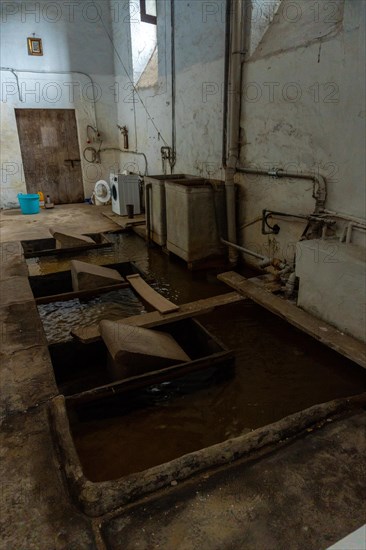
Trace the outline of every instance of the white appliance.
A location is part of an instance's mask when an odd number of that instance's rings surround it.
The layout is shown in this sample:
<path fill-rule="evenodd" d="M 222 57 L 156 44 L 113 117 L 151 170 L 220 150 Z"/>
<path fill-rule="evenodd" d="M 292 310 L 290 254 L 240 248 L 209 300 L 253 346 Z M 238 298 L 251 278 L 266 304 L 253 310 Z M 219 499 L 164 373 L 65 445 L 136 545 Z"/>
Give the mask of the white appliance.
<path fill-rule="evenodd" d="M 117 214 L 122 216 L 127 215 L 126 205 L 131 203 L 134 207 L 134 214 L 141 214 L 140 187 L 140 176 L 133 174 L 128 175 L 120 174 L 110 174 L 111 191 L 112 199 L 112 211 Z"/>
<path fill-rule="evenodd" d="M 105 205 L 109 203 L 111 199 L 111 193 L 110 184 L 108 183 L 104 180 L 99 180 L 96 184 L 94 189 L 93 196 L 94 204 L 98 206 L 101 205 Z"/>

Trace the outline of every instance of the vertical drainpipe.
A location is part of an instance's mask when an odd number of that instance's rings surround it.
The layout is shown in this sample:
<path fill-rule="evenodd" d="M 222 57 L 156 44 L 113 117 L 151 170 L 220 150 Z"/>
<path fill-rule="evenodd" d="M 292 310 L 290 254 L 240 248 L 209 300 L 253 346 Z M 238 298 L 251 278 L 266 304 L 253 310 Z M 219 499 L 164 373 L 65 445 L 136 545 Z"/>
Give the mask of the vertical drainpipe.
<path fill-rule="evenodd" d="M 174 1 L 176 0 L 171 0 L 171 61 L 171 75 L 172 97 L 172 154 L 173 158 L 171 160 L 171 174 L 174 170 L 174 166 L 176 162 L 176 79 L 175 56 L 175 10 Z"/>
<path fill-rule="evenodd" d="M 242 54 L 242 37 L 243 15 L 243 0 L 227 0 L 230 7 L 230 25 L 226 32 L 230 32 L 231 36 L 229 53 L 228 110 L 227 147 L 227 159 L 225 165 L 225 180 L 227 211 L 227 220 L 228 242 L 237 243 L 236 226 L 236 203 L 234 177 L 240 152 L 239 139 L 240 141 L 240 114 L 241 92 Z M 229 251 L 229 260 L 231 264 L 236 265 L 238 258 L 238 254 L 236 250 L 231 248 Z"/>

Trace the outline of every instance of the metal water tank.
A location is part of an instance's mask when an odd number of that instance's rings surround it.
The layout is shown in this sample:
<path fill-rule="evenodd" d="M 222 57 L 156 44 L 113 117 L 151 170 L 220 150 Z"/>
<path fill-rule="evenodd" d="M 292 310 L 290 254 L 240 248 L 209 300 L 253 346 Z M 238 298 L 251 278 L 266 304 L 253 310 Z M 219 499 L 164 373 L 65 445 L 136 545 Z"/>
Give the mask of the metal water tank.
<path fill-rule="evenodd" d="M 184 180 L 191 180 L 198 179 L 198 177 L 186 174 L 173 174 L 171 175 L 158 175 L 146 176 L 144 177 L 145 189 L 145 206 L 147 203 L 146 191 L 148 184 L 150 187 L 149 195 L 150 207 L 150 238 L 157 244 L 164 247 L 166 246 L 167 228 L 166 205 L 165 182 L 170 181 L 174 181 L 178 182 Z"/>
<path fill-rule="evenodd" d="M 177 181 L 165 181 L 166 199 L 167 229 L 167 249 L 183 259 L 189 263 L 198 262 L 205 259 L 226 255 L 226 247 L 220 242 L 220 237 L 226 237 L 226 205 L 225 186 L 223 181 L 199 178 Z"/>

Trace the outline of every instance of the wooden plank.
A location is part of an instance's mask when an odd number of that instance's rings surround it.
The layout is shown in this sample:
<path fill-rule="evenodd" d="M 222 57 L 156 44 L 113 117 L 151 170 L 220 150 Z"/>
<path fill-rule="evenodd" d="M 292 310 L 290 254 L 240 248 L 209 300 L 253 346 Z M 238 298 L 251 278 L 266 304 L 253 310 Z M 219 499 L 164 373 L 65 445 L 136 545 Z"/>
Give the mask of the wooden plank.
<path fill-rule="evenodd" d="M 38 251 L 32 251 L 24 252 L 24 257 L 27 258 L 39 257 L 50 256 L 50 255 L 55 256 L 69 255 L 71 254 L 75 255 L 77 254 L 84 253 L 85 251 L 111 247 L 114 245 L 112 242 L 105 242 L 101 243 L 97 243 L 80 247 L 66 248 L 58 248 L 46 249 Z"/>
<path fill-rule="evenodd" d="M 242 296 L 236 292 L 229 293 L 181 305 L 178 311 L 169 314 L 161 315 L 158 311 L 130 317 L 117 321 L 126 324 L 148 328 L 152 328 L 158 325 L 163 325 L 168 323 L 206 314 L 211 312 L 217 308 L 236 303 L 245 300 Z M 88 327 L 81 327 L 72 331 L 71 335 L 83 343 L 87 344 L 100 340 L 99 326 L 95 324 Z"/>
<path fill-rule="evenodd" d="M 133 217 L 135 218 L 129 218 L 126 216 L 122 216 L 115 213 L 111 211 L 110 213 L 109 211 L 105 212 L 103 210 L 102 214 L 109 219 L 121 227 L 122 230 L 132 229 L 133 227 L 146 224 L 145 214 L 138 214 Z"/>
<path fill-rule="evenodd" d="M 366 347 L 364 343 L 338 330 L 334 327 L 306 312 L 290 302 L 272 294 L 235 272 L 228 272 L 218 275 L 218 279 L 224 282 L 237 291 L 291 324 L 359 365 L 366 369 Z"/>
<path fill-rule="evenodd" d="M 234 359 L 234 354 L 230 351 L 223 351 L 210 356 L 172 366 L 167 368 L 161 369 L 102 386 L 66 397 L 67 403 L 78 404 L 93 400 L 107 397 L 112 395 L 163 383 L 164 382 L 179 378 L 206 368 L 210 368 L 222 364 L 226 364 Z"/>
<path fill-rule="evenodd" d="M 128 282 L 124 282 L 117 284 L 111 285 L 90 290 L 84 290 L 75 292 L 71 292 L 53 295 L 47 296 L 39 297 L 35 299 L 36 305 L 42 305 L 52 303 L 52 302 L 67 301 L 75 299 L 85 298 L 85 299 L 104 293 L 108 292 L 122 289 L 131 287 Z"/>
<path fill-rule="evenodd" d="M 134 290 L 148 303 L 162 314 L 171 313 L 178 310 L 179 306 L 171 302 L 165 298 L 157 292 L 149 285 L 143 280 L 141 276 L 137 274 L 133 274 L 126 277 L 126 278 L 131 285 Z"/>
<path fill-rule="evenodd" d="M 109 239 L 105 233 L 95 234 L 85 234 L 94 240 L 94 244 L 69 248 L 56 248 L 56 239 L 52 238 L 46 239 L 42 239 L 22 240 L 21 242 L 23 249 L 23 254 L 25 258 L 39 257 L 53 255 L 63 255 L 84 253 L 87 250 L 104 248 L 109 247 L 113 247 L 114 243 Z M 43 244 L 50 248 L 41 248 Z"/>
<path fill-rule="evenodd" d="M 275 278 L 273 274 L 263 274 L 263 275 L 252 277 L 249 280 L 262 288 L 267 291 L 273 293 L 280 292 L 282 287 L 281 283 L 282 282 Z"/>

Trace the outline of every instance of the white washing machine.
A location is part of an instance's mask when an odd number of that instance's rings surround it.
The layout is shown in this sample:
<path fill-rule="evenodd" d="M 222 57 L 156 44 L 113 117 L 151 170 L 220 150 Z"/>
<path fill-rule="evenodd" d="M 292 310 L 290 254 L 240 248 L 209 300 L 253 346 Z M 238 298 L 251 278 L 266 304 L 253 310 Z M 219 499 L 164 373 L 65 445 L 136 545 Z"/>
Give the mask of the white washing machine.
<path fill-rule="evenodd" d="M 111 199 L 111 189 L 110 184 L 104 180 L 100 180 L 96 183 L 92 197 L 93 203 L 98 206 L 103 205 L 110 203 Z"/>
<path fill-rule="evenodd" d="M 126 204 L 133 204 L 134 208 L 134 214 L 141 214 L 140 185 L 140 176 L 133 174 L 128 175 L 120 174 L 110 174 L 111 191 L 112 199 L 112 211 L 117 214 L 122 216 L 127 215 Z"/>

